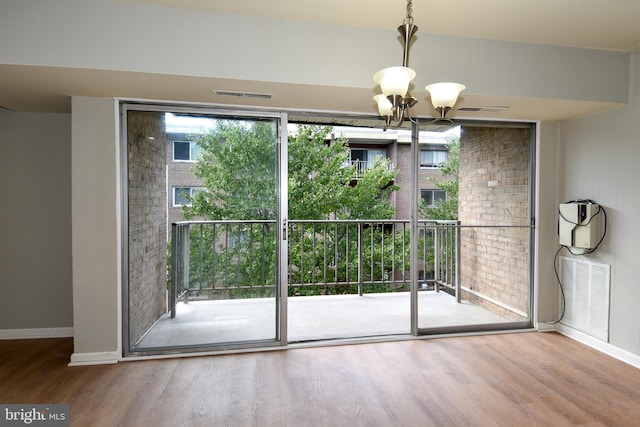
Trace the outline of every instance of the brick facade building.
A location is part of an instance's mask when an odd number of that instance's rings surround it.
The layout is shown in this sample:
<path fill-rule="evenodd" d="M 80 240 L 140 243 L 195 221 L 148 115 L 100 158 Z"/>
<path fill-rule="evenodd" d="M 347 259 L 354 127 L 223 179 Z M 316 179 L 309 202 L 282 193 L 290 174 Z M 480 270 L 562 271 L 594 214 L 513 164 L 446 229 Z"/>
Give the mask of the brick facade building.
<path fill-rule="evenodd" d="M 190 140 L 189 134 L 183 133 L 174 133 L 168 132 L 166 140 L 167 188 L 167 208 L 169 224 L 184 220 L 182 213 L 182 204 L 187 203 L 186 196 L 191 195 L 203 187 L 202 180 L 198 178 L 193 174 L 192 169 L 195 166 L 197 158 L 197 148 L 194 147 L 195 144 Z"/>

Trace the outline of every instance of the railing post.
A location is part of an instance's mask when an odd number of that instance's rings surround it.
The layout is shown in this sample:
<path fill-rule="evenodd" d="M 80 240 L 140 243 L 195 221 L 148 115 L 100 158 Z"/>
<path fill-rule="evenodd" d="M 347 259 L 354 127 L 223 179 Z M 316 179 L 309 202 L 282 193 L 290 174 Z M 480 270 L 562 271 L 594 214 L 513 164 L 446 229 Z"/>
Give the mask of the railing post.
<path fill-rule="evenodd" d="M 190 282 L 189 280 L 190 274 L 190 231 L 191 227 L 189 223 L 188 225 L 181 227 L 182 232 L 181 239 L 181 243 L 182 249 L 180 253 L 182 264 L 182 273 L 181 282 L 182 286 L 185 290 L 183 297 L 183 301 L 186 305 L 188 303 Z"/>
<path fill-rule="evenodd" d="M 362 255 L 363 247 L 363 226 L 362 222 L 358 222 L 358 281 L 358 288 L 359 296 L 363 296 L 363 253 Z"/>
<path fill-rule="evenodd" d="M 455 228 L 455 238 L 456 242 L 455 247 L 455 276 L 456 296 L 457 302 L 460 303 L 461 301 L 461 289 L 460 268 L 461 250 L 460 252 L 461 240 L 461 234 L 460 221 L 457 221 Z"/>
<path fill-rule="evenodd" d="M 440 280 L 440 234 L 441 230 L 438 223 L 436 223 L 433 230 L 434 232 L 434 280 L 434 290 L 438 293 L 440 290 L 439 282 Z M 425 229 L 425 239 L 427 234 Z"/>
<path fill-rule="evenodd" d="M 178 232 L 177 225 L 173 222 L 171 232 L 171 276 L 169 296 L 170 314 L 170 318 L 175 318 L 176 314 L 176 308 L 177 298 L 178 290 L 177 292 L 178 282 L 178 238 L 177 239 Z"/>

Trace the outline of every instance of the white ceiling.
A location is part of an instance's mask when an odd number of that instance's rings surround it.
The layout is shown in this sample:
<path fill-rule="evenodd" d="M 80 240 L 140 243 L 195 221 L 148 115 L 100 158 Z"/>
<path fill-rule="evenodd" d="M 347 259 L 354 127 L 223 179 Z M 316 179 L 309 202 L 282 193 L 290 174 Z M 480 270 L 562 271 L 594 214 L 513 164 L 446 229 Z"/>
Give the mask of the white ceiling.
<path fill-rule="evenodd" d="M 415 0 L 413 6 L 414 21 L 423 32 L 479 38 L 625 51 L 630 52 L 640 48 L 640 0 Z M 0 64 L 0 107 L 18 111 L 68 112 L 70 108 L 69 95 L 98 96 L 111 96 L 196 102 L 211 102 L 211 79 L 193 77 L 49 67 L 30 67 Z M 389 29 L 399 25 L 407 4 L 401 0 L 115 0 L 115 1 L 228 13 L 372 28 Z M 349 104 L 360 97 L 348 95 L 349 89 L 342 88 L 339 93 L 331 93 L 331 89 L 296 86 L 294 91 L 282 84 L 255 82 L 241 82 L 245 91 L 259 93 L 281 93 L 286 95 L 269 103 L 270 107 L 349 111 L 363 111 L 362 105 Z M 501 117 L 524 119 L 534 117 L 544 120 L 554 120 L 575 116 L 586 115 L 609 108 L 615 108 L 616 104 L 558 101 L 536 105 L 537 101 L 466 96 L 467 105 L 482 106 L 508 105 L 510 110 Z M 260 100 L 219 97 L 214 102 L 226 104 L 261 105 Z M 234 80 L 215 80 L 215 89 L 232 90 L 240 85 Z M 466 117 L 500 117 L 489 112 L 465 113 Z"/>
<path fill-rule="evenodd" d="M 414 0 L 413 5 L 413 17 L 421 32 L 490 39 L 625 51 L 632 51 L 640 48 L 640 1 L 636 0 Z M 382 29 L 394 28 L 399 25 L 406 9 L 406 1 L 399 0 L 117 0 L 124 2 L 151 4 L 179 8 L 215 11 L 221 13 L 261 16 L 282 19 L 328 23 L 341 25 Z"/>

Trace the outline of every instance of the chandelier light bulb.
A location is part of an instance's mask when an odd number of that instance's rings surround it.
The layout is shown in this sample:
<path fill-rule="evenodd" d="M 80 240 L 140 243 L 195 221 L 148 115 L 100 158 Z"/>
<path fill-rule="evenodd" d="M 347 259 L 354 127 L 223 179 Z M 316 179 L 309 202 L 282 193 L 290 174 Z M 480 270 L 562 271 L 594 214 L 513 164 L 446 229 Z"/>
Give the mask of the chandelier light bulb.
<path fill-rule="evenodd" d="M 416 74 L 415 71 L 408 67 L 400 66 L 391 67 L 385 68 L 377 72 L 373 77 L 374 81 L 379 84 L 382 91 L 385 96 L 396 95 L 403 97 L 407 94 L 410 82 L 414 79 Z"/>
<path fill-rule="evenodd" d="M 393 105 L 384 94 L 378 94 L 372 98 L 376 101 L 378 108 L 379 114 L 384 117 L 393 115 Z"/>
<path fill-rule="evenodd" d="M 465 86 L 458 83 L 444 82 L 442 83 L 437 83 L 429 85 L 425 88 L 430 94 L 432 103 L 435 108 L 452 108 L 457 101 L 459 95 L 465 88 Z"/>

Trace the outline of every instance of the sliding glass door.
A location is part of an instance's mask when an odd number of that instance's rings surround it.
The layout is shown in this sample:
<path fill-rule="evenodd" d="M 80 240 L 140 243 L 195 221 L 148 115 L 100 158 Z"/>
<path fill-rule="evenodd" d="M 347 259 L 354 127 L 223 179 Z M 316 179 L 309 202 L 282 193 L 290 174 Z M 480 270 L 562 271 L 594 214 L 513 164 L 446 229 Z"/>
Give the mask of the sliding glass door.
<path fill-rule="evenodd" d="M 531 125 L 466 122 L 442 122 L 385 130 L 378 119 L 362 118 L 354 121 L 328 115 L 280 114 L 157 105 L 123 104 L 122 111 L 123 275 L 123 330 L 125 355 L 240 349 L 327 340 L 530 327 L 533 189 L 534 129 Z"/>
<path fill-rule="evenodd" d="M 279 155 L 281 144 L 280 115 L 256 115 L 153 107 L 123 106 L 123 118 L 126 128 L 126 212 L 127 226 L 126 249 L 128 264 L 124 299 L 126 344 L 129 353 L 137 353 L 260 345 L 280 343 L 280 272 L 282 227 L 278 226 L 284 218 L 279 200 L 281 184 L 287 177 L 282 175 Z"/>
<path fill-rule="evenodd" d="M 531 326 L 532 287 L 531 264 L 533 225 L 534 128 L 531 124 L 462 123 L 442 160 L 438 189 L 447 189 L 443 202 L 436 202 L 420 211 L 417 227 L 418 305 L 418 329 L 423 333 L 505 329 Z M 423 147 L 420 158 L 426 158 Z"/>

